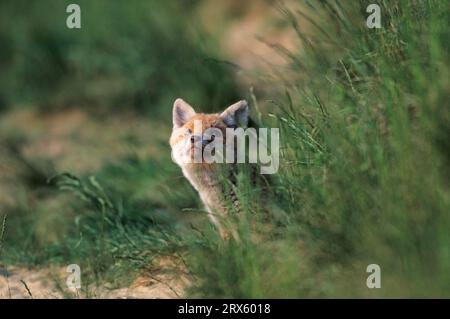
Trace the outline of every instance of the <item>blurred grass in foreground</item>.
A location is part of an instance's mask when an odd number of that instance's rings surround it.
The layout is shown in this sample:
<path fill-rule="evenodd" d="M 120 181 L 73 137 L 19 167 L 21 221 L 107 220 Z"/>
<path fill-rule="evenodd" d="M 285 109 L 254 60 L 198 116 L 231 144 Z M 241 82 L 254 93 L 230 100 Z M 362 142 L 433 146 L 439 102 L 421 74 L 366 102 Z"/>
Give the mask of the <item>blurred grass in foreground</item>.
<path fill-rule="evenodd" d="M 207 249 L 197 249 L 191 260 L 194 269 L 201 277 L 198 287 L 199 296 L 232 297 L 442 297 L 450 294 L 449 221 L 450 216 L 449 167 L 450 80 L 449 67 L 450 11 L 446 1 L 420 1 L 382 2 L 382 29 L 368 29 L 365 24 L 365 9 L 371 1 L 347 2 L 312 2 L 306 11 L 293 12 L 281 7 L 286 20 L 291 22 L 304 46 L 302 53 L 279 50 L 292 60 L 291 71 L 281 75 L 287 90 L 280 93 L 270 119 L 266 119 L 266 126 L 281 127 L 282 154 L 281 167 L 273 191 L 286 214 L 282 223 L 274 223 L 280 216 L 273 210 L 272 230 L 257 241 L 248 240 L 239 245 L 232 243 L 221 249 L 209 244 Z M 373 263 L 381 265 L 382 289 L 367 289 L 366 284 L 366 266 Z M 304 34 L 298 23 L 299 19 L 308 19 L 315 32 Z M 260 212 L 246 217 L 262 227 Z M 254 225 L 243 232 L 258 232 Z"/>

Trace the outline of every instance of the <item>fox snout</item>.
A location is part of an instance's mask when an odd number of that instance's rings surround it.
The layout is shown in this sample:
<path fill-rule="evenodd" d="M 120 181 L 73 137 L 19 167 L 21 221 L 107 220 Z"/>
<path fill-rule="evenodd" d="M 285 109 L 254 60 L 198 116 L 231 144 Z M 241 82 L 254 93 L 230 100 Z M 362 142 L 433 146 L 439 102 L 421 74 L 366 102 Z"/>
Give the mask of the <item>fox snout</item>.
<path fill-rule="evenodd" d="M 205 146 L 214 141 L 215 136 L 211 136 L 209 139 L 202 137 L 204 136 L 196 135 L 192 135 L 190 139 L 192 145 L 193 147 L 196 143 L 200 143 L 203 146 Z"/>

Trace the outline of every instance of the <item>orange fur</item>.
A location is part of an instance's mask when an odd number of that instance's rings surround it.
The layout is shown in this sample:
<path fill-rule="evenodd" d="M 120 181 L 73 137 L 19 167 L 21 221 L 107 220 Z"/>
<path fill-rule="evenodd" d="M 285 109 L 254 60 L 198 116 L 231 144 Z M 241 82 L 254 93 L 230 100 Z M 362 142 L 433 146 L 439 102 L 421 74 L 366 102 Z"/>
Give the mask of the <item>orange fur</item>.
<path fill-rule="evenodd" d="M 173 119 L 174 127 L 169 142 L 172 148 L 172 155 L 174 160 L 181 168 L 184 175 L 198 192 L 209 214 L 210 219 L 218 227 L 221 234 L 225 233 L 221 226 L 222 220 L 227 214 L 227 206 L 224 202 L 224 188 L 219 179 L 219 174 L 215 163 L 194 163 L 184 160 L 193 158 L 194 148 L 199 146 L 191 140 L 196 136 L 201 135 L 209 128 L 215 128 L 221 130 L 222 134 L 221 143 L 225 143 L 226 131 L 227 128 L 236 126 L 239 121 L 247 121 L 248 113 L 248 104 L 244 101 L 240 101 L 230 106 L 222 113 L 212 114 L 196 113 L 192 107 L 181 99 L 177 99 L 174 104 L 173 113 Z M 194 132 L 194 128 L 196 121 L 201 121 L 201 132 Z M 210 144 L 210 140 L 206 141 L 202 141 Z M 228 168 L 233 169 L 232 164 Z"/>

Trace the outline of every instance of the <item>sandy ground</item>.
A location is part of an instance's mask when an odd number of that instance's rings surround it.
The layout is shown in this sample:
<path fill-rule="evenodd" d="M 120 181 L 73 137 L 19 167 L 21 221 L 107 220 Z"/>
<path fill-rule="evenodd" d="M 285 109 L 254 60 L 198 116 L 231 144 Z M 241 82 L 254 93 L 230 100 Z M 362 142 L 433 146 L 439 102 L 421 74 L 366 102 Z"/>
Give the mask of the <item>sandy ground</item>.
<path fill-rule="evenodd" d="M 66 282 L 68 273 L 65 273 L 65 268 L 41 269 L 32 269 L 0 266 L 0 299 L 50 299 L 73 298 L 89 298 L 120 299 L 136 298 L 145 299 L 154 299 L 183 298 L 185 294 L 185 290 L 188 285 L 190 280 L 183 270 L 179 270 L 179 265 L 172 259 L 165 258 L 159 260 L 151 270 L 137 277 L 129 287 L 114 289 L 110 289 L 106 286 L 93 288 L 89 289 L 89 295 L 80 290 L 66 288 Z"/>
<path fill-rule="evenodd" d="M 14 268 L 10 267 L 6 269 L 2 266 L 0 273 L 0 298 L 4 299 L 8 298 L 15 299 L 46 298 L 62 298 L 62 294 L 52 287 L 53 285 L 50 278 L 49 278 L 44 270 L 31 270 L 20 268 Z"/>

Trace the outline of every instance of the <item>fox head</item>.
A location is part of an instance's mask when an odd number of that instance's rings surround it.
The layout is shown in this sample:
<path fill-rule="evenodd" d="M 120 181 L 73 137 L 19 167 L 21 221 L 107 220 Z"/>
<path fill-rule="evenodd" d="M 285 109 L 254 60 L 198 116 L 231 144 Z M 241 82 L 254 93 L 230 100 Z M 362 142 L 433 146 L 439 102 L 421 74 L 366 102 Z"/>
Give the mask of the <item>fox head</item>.
<path fill-rule="evenodd" d="M 247 102 L 244 100 L 238 102 L 230 106 L 220 113 L 208 114 L 200 113 L 196 113 L 192 106 L 183 100 L 179 98 L 174 102 L 173 109 L 173 130 L 170 139 L 170 144 L 172 148 L 172 158 L 178 165 L 182 166 L 193 162 L 195 154 L 201 154 L 214 140 L 214 144 L 220 143 L 225 146 L 226 128 L 232 128 L 243 127 L 247 126 L 249 111 Z"/>

